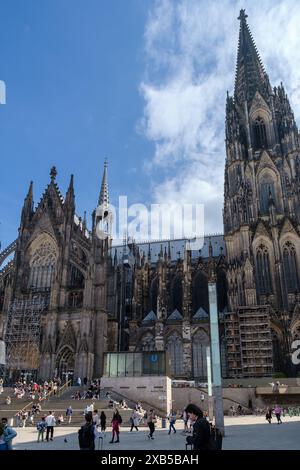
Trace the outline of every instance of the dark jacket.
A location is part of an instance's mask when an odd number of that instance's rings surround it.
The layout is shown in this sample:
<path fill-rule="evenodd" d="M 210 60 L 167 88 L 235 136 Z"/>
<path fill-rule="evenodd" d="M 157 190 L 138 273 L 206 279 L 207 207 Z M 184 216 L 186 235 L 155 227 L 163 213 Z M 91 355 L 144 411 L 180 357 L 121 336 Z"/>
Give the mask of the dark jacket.
<path fill-rule="evenodd" d="M 202 418 L 198 417 L 196 421 L 193 425 L 193 435 L 187 437 L 187 444 L 193 444 L 194 450 L 211 450 L 210 437 L 210 427 L 208 422 L 203 416 Z"/>
<path fill-rule="evenodd" d="M 86 424 L 82 426 L 80 430 L 78 432 L 79 442 L 79 446 L 81 450 L 94 450 L 95 448 L 95 441 L 94 443 L 95 438 L 94 431 L 94 427 L 92 423 L 86 423 Z"/>

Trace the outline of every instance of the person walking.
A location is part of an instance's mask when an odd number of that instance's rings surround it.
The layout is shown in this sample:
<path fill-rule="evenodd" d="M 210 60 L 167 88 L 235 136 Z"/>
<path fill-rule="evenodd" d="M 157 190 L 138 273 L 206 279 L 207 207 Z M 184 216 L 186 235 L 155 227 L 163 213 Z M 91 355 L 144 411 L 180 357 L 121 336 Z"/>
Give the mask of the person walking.
<path fill-rule="evenodd" d="M 134 427 L 137 430 L 135 431 L 139 431 L 138 427 L 139 425 L 140 417 L 139 413 L 135 410 L 133 410 L 130 420 L 131 422 L 131 427 L 130 432 L 132 432 Z"/>
<path fill-rule="evenodd" d="M 99 424 L 99 419 L 100 419 L 98 414 L 98 410 L 96 408 L 93 412 L 93 424 L 95 428 L 97 428 Z"/>
<path fill-rule="evenodd" d="M 279 405 L 276 405 L 275 410 L 274 408 L 274 413 L 277 419 L 277 424 L 282 424 L 281 416 L 282 412 L 282 410 Z"/>
<path fill-rule="evenodd" d="M 114 438 L 116 434 L 117 438 L 116 443 L 117 443 L 121 442 L 119 440 L 120 429 L 119 427 L 122 422 L 122 419 L 118 411 L 118 409 L 116 409 L 112 419 L 112 438 L 110 442 L 110 443 L 114 443 Z"/>
<path fill-rule="evenodd" d="M 270 424 L 271 424 L 272 416 L 272 410 L 270 407 L 267 411 L 266 415 L 266 419 L 269 423 Z"/>
<path fill-rule="evenodd" d="M 106 428 L 106 416 L 103 410 L 100 415 L 100 419 L 101 431 L 105 432 Z"/>
<path fill-rule="evenodd" d="M 82 450 L 95 450 L 95 433 L 93 423 L 93 416 L 91 412 L 90 412 L 85 415 L 86 424 L 82 426 L 78 432 L 79 446 L 81 451 Z"/>
<path fill-rule="evenodd" d="M 188 436 L 186 440 L 187 444 L 192 444 L 194 450 L 211 450 L 212 448 L 210 442 L 210 427 L 208 421 L 203 417 L 203 413 L 201 409 L 197 406 L 193 404 L 189 404 L 186 408 L 186 411 L 190 420 L 193 422 L 193 436 Z"/>
<path fill-rule="evenodd" d="M 188 417 L 186 411 L 184 410 L 182 414 L 183 424 L 184 422 L 184 428 L 183 432 L 184 434 L 189 432 L 188 429 Z"/>
<path fill-rule="evenodd" d="M 66 412 L 66 416 L 68 419 L 68 423 L 70 424 L 72 420 L 72 416 L 73 412 L 71 404 L 67 409 Z"/>
<path fill-rule="evenodd" d="M 2 418 L 1 423 L 3 427 L 3 438 L 6 444 L 7 448 L 6 450 L 12 450 L 12 440 L 17 436 L 17 432 L 10 426 L 8 424 L 8 419 L 6 418 Z"/>
<path fill-rule="evenodd" d="M 44 435 L 46 428 L 46 424 L 45 417 L 43 417 L 42 416 L 41 421 L 38 422 L 37 427 L 38 435 L 37 442 L 39 443 L 41 438 L 42 443 L 43 441 L 44 443 Z"/>
<path fill-rule="evenodd" d="M 54 427 L 56 424 L 56 420 L 52 411 L 49 411 L 49 413 L 45 420 L 46 422 L 46 429 L 47 427 L 46 437 L 47 443 L 49 440 L 49 434 L 50 436 L 50 440 L 53 441 Z"/>
<path fill-rule="evenodd" d="M 148 438 L 153 440 L 154 439 L 153 435 L 155 431 L 156 415 L 155 417 L 154 410 L 150 408 L 149 413 L 146 413 L 146 418 L 150 433 L 149 432 Z"/>
<path fill-rule="evenodd" d="M 168 416 L 169 424 L 169 430 L 168 434 L 170 435 L 171 433 L 172 428 L 175 434 L 176 432 L 175 426 L 174 426 L 176 422 L 176 418 L 177 414 L 172 410 L 170 410 L 170 412 Z"/>

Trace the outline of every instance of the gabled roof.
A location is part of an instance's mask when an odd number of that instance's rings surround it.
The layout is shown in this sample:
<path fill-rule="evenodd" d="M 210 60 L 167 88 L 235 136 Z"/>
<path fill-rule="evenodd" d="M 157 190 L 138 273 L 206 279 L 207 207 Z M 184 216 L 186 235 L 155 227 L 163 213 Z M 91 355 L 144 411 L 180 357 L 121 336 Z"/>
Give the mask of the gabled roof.
<path fill-rule="evenodd" d="M 208 314 L 201 306 L 193 316 L 193 319 L 198 320 L 202 319 L 206 319 L 208 318 Z"/>
<path fill-rule="evenodd" d="M 145 322 L 156 321 L 157 318 L 155 312 L 152 310 L 151 310 L 142 321 L 143 324 Z"/>
<path fill-rule="evenodd" d="M 170 314 L 170 315 L 167 320 L 182 320 L 183 318 L 183 317 L 180 312 L 176 309 Z"/>

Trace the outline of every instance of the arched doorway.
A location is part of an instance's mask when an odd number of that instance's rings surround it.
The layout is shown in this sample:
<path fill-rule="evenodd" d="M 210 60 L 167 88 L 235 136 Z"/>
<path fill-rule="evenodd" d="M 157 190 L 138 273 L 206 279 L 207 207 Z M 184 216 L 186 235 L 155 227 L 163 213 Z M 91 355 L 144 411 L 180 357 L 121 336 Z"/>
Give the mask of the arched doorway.
<path fill-rule="evenodd" d="M 59 353 L 57 357 L 56 364 L 56 366 L 57 376 L 60 377 L 63 382 L 72 379 L 74 374 L 74 352 L 70 347 L 66 346 Z"/>

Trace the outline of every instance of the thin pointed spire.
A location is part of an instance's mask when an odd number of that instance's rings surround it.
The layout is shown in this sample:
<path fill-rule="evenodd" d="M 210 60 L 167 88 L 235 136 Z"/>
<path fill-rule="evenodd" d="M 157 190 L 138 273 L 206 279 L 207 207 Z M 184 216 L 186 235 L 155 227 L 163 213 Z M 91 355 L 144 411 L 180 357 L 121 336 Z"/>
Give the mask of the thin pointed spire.
<path fill-rule="evenodd" d="M 86 211 L 84 211 L 83 226 L 83 230 L 86 230 L 87 226 L 87 222 Z"/>
<path fill-rule="evenodd" d="M 68 189 L 66 195 L 65 201 L 65 205 L 69 206 L 68 205 L 73 207 L 74 205 L 75 198 L 74 193 L 74 178 L 73 173 L 70 178 L 70 181 Z"/>
<path fill-rule="evenodd" d="M 30 218 L 33 212 L 33 203 L 34 205 L 33 198 L 33 181 L 31 181 L 29 187 L 27 194 L 25 198 L 23 207 L 22 212 L 21 218 L 24 223 L 25 218 Z"/>
<path fill-rule="evenodd" d="M 102 205 L 107 206 L 109 205 L 109 200 L 108 185 L 107 172 L 107 168 L 108 164 L 107 159 L 105 159 L 104 166 L 104 170 L 102 180 L 101 189 L 98 201 L 98 206 Z"/>
<path fill-rule="evenodd" d="M 33 181 L 31 181 L 29 187 L 28 192 L 26 198 L 26 200 L 33 202 Z"/>
<path fill-rule="evenodd" d="M 236 100 L 242 104 L 245 100 L 249 101 L 252 100 L 256 92 L 257 91 L 266 96 L 270 89 L 270 84 L 261 59 L 259 55 L 247 22 L 247 16 L 244 9 L 241 9 L 238 19 L 240 24 L 237 59 L 236 69 L 235 88 L 234 94 Z"/>

